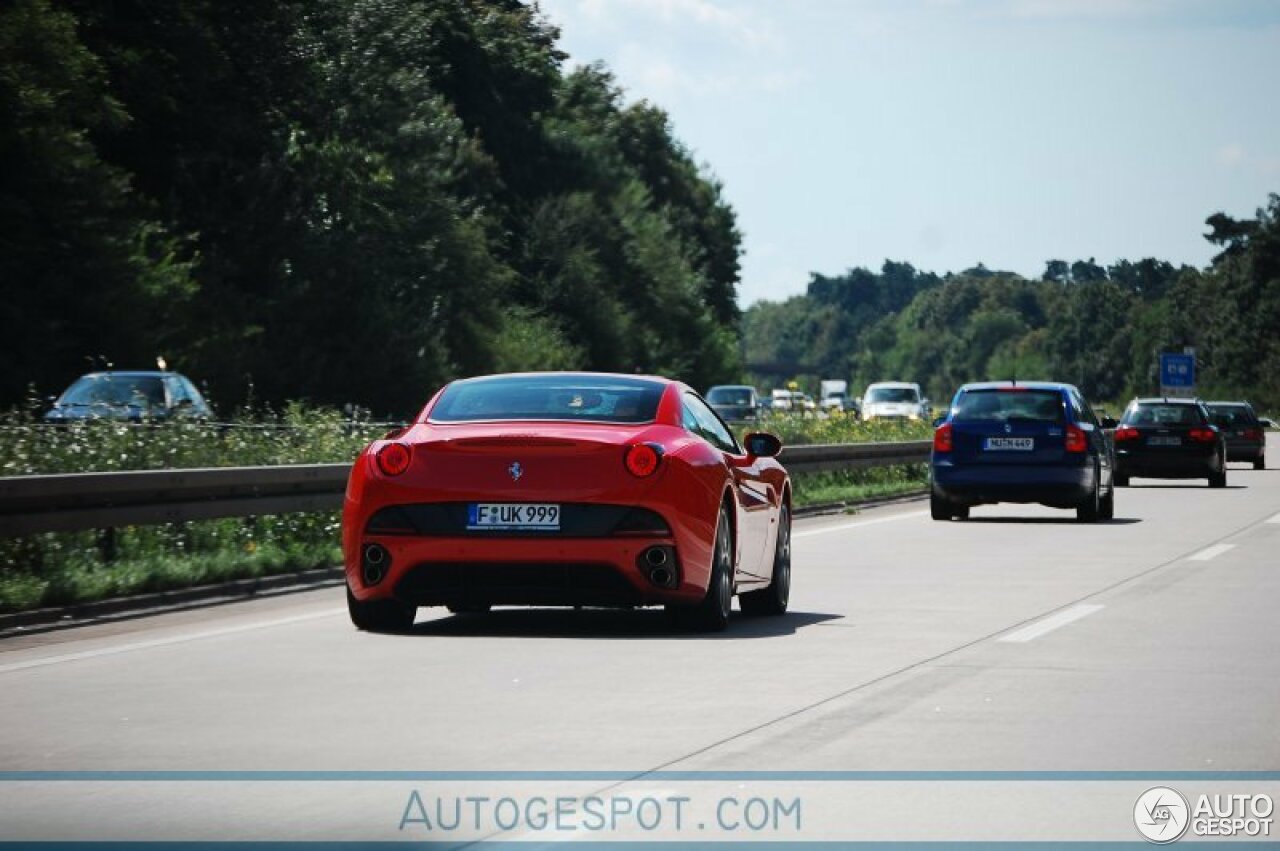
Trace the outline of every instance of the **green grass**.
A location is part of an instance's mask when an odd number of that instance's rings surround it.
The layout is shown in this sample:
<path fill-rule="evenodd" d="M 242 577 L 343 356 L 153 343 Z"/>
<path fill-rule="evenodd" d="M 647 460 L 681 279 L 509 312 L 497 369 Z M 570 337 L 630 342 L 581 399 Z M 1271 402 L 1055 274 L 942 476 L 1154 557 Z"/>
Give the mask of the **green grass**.
<path fill-rule="evenodd" d="M 64 605 L 336 565 L 341 562 L 339 515 L 334 511 L 119 528 L 114 531 L 114 558 L 104 559 L 104 532 L 51 533 L 0 540 L 0 613 Z M 337 412 L 290 404 L 282 411 L 241 411 L 226 424 L 139 425 L 87 423 L 55 428 L 39 424 L 34 407 L 0 414 L 0 476 L 119 470 L 350 462 L 369 441 L 385 433 L 386 425 L 349 420 Z M 888 496 L 920 488 L 924 480 L 923 464 L 896 467 L 796 475 L 795 505 L 811 505 Z M 846 417 L 779 416 L 739 431 L 770 430 L 792 444 L 834 443 L 925 439 L 932 432 L 926 423 L 862 423 Z"/>
<path fill-rule="evenodd" d="M 921 464 L 842 472 L 827 472 L 793 475 L 793 502 L 798 507 L 839 503 L 849 503 L 897 496 L 921 491 L 927 484 L 927 466 Z"/>

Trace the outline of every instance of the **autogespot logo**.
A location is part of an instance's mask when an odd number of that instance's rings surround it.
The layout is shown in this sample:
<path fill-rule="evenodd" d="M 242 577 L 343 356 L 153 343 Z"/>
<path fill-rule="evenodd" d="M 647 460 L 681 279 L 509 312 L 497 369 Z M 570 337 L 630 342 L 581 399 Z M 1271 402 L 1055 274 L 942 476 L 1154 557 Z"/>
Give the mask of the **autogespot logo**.
<path fill-rule="evenodd" d="M 1189 806 L 1186 800 L 1178 791 L 1165 787 L 1155 787 L 1143 793 L 1138 799 L 1134 807 L 1134 820 L 1137 828 L 1144 838 L 1151 842 L 1160 844 L 1169 843 L 1181 838 L 1186 831 L 1190 820 Z"/>

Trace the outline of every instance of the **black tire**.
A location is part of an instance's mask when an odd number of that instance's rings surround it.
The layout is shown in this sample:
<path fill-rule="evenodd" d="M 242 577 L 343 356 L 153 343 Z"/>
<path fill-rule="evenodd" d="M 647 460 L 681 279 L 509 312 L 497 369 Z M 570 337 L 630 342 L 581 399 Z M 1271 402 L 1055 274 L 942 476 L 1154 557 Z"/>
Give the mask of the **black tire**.
<path fill-rule="evenodd" d="M 959 520 L 968 520 L 970 516 L 970 506 L 964 505 L 952 504 L 952 512 L 954 517 Z"/>
<path fill-rule="evenodd" d="M 1077 507 L 1077 521 L 1085 523 L 1097 522 L 1101 518 L 1102 504 L 1100 475 L 1095 475 L 1095 485 L 1089 497 Z"/>
<path fill-rule="evenodd" d="M 1130 482 L 1129 476 L 1125 474 L 1114 474 L 1113 487 L 1128 487 Z"/>
<path fill-rule="evenodd" d="M 1227 483 L 1227 474 L 1225 468 L 1219 472 L 1210 474 L 1208 478 L 1209 487 L 1214 488 L 1225 488 Z"/>
<path fill-rule="evenodd" d="M 1113 481 L 1113 486 L 1102 499 L 1100 502 L 1099 518 L 1103 520 L 1110 520 L 1114 519 L 1115 513 L 1115 487 Z"/>
<path fill-rule="evenodd" d="M 931 493 L 930 506 L 931 516 L 933 520 L 940 521 L 949 521 L 952 517 L 954 513 L 954 506 L 947 500 L 935 492 Z"/>
<path fill-rule="evenodd" d="M 1261 456 L 1253 460 L 1253 470 L 1266 470 L 1266 465 L 1265 456 Z"/>
<path fill-rule="evenodd" d="M 667 607 L 678 625 L 698 631 L 709 632 L 723 631 L 727 627 L 732 604 L 732 564 L 733 542 L 727 510 L 722 506 L 718 517 L 716 537 L 713 546 L 711 572 L 707 591 L 702 601 L 694 606 Z"/>
<path fill-rule="evenodd" d="M 348 612 L 352 623 L 357 629 L 371 632 L 400 633 L 408 631 L 412 627 L 416 615 L 417 607 L 394 600 L 362 601 L 357 600 L 348 586 L 347 591 Z"/>
<path fill-rule="evenodd" d="M 470 604 L 460 604 L 450 605 L 446 607 L 449 612 L 456 615 L 477 614 L 488 613 L 491 609 L 491 604 L 468 603 Z"/>
<path fill-rule="evenodd" d="M 745 593 L 739 595 L 739 606 L 744 613 L 755 615 L 782 615 L 787 611 L 791 578 L 791 521 L 789 508 L 784 504 L 780 510 L 774 560 L 770 584 L 767 588 Z"/>

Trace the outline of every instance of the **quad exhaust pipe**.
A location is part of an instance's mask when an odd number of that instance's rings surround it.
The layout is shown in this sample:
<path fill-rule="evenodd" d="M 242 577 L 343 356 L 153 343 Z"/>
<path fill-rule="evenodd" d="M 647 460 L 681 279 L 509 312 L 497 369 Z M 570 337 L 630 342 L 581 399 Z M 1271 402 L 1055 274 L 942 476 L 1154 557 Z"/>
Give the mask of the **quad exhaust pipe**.
<path fill-rule="evenodd" d="M 652 584 L 661 588 L 672 589 L 676 587 L 678 583 L 675 552 L 673 547 L 660 545 L 648 548 L 639 556 L 640 569 Z"/>
<path fill-rule="evenodd" d="M 380 583 L 386 576 L 389 570 L 391 562 L 390 554 L 381 544 L 371 543 L 364 546 L 362 553 L 362 578 L 366 587 L 371 587 Z"/>

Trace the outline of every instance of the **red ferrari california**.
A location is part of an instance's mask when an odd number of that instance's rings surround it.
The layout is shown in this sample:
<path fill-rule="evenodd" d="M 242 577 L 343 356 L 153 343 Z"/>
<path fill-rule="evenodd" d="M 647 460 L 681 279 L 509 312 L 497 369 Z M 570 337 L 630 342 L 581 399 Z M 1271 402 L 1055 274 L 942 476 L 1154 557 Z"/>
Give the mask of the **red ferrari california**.
<path fill-rule="evenodd" d="M 790 481 L 777 459 L 780 439 L 768 433 L 748 434 L 742 445 L 702 398 L 682 383 L 661 378 L 591 373 L 531 373 L 488 376 L 451 382 L 434 396 L 411 427 L 369 445 L 353 465 L 344 502 L 343 537 L 349 613 L 356 628 L 400 632 L 411 627 L 419 606 L 445 606 L 455 612 L 482 612 L 494 605 L 631 607 L 663 604 L 685 626 L 712 631 L 725 629 L 735 592 L 745 613 L 782 614 L 787 609 L 790 581 Z"/>

